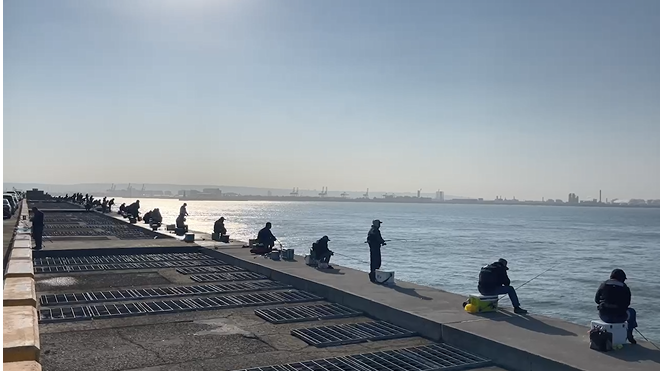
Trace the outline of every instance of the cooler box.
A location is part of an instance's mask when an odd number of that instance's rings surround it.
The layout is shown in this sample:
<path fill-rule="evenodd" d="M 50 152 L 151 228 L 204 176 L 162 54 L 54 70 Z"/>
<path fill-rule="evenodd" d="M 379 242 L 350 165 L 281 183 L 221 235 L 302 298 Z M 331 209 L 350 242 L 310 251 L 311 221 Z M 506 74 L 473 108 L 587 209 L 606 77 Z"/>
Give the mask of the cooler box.
<path fill-rule="evenodd" d="M 612 344 L 613 346 L 626 344 L 627 338 L 627 322 L 619 323 L 606 323 L 602 321 L 598 320 L 592 320 L 591 323 L 591 329 L 597 327 L 601 327 L 607 332 L 612 334 Z"/>
<path fill-rule="evenodd" d="M 394 273 L 393 271 L 388 271 L 376 270 L 375 273 L 375 279 L 377 283 L 385 285 L 393 285 L 395 284 Z"/>
<path fill-rule="evenodd" d="M 258 240 L 256 239 L 249 239 L 249 247 L 251 248 L 255 246 Z"/>
<path fill-rule="evenodd" d="M 191 243 L 194 242 L 195 238 L 195 235 L 192 233 L 186 233 L 183 240 L 185 242 Z"/>
<path fill-rule="evenodd" d="M 487 296 L 479 294 L 474 294 L 469 296 L 468 303 L 472 305 L 473 311 L 477 313 L 489 312 L 493 312 L 497 310 L 498 306 L 498 296 Z"/>
<path fill-rule="evenodd" d="M 174 231 L 176 229 L 176 225 L 174 224 L 167 224 L 166 227 L 166 231 Z"/>

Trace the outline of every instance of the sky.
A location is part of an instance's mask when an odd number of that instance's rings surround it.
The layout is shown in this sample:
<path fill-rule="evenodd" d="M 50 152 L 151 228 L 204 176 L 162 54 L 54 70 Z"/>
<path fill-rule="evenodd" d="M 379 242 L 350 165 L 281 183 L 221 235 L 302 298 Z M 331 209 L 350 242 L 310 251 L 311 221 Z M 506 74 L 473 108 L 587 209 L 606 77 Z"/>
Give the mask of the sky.
<path fill-rule="evenodd" d="M 570 191 L 591 199 L 602 189 L 605 198 L 660 198 L 660 0 L 505 1 L 273 0 L 167 0 L 57 1 L 5 0 L 4 5 L 4 181 L 72 184 L 85 182 L 215 184 L 281 188 L 348 190 L 378 189 L 403 192 L 442 190 L 449 194 L 491 199 L 497 196 L 522 199 L 565 198 Z"/>

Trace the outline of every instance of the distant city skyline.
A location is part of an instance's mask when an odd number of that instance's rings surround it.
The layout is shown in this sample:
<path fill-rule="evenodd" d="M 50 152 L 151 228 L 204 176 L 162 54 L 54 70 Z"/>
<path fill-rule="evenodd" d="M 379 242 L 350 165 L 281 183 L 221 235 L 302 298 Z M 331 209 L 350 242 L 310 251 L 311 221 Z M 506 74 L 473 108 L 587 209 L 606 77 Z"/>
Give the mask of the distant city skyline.
<path fill-rule="evenodd" d="M 367 188 L 431 194 L 440 189 L 450 196 L 565 199 L 572 192 L 584 199 L 603 198 L 660 198 L 660 47 L 660 1 L 566 0 L 535 2 L 516 0 L 486 1 L 299 0 L 151 1 L 7 0 L 4 4 L 4 182 L 78 183 L 143 181 L 150 183 L 232 184 L 278 189 L 362 190 Z"/>
<path fill-rule="evenodd" d="M 5 182 L 3 186 L 7 189 L 14 187 L 24 190 L 34 187 L 47 191 L 59 193 L 70 192 L 90 192 L 99 194 L 108 190 L 113 184 L 118 191 L 123 190 L 130 184 L 135 191 L 137 196 L 144 184 L 146 191 L 169 191 L 174 195 L 181 191 L 188 191 L 192 190 L 201 191 L 206 188 L 217 188 L 226 193 L 236 193 L 244 195 L 266 195 L 271 193 L 276 196 L 289 195 L 293 188 L 298 188 L 300 195 L 309 196 L 317 196 L 322 187 L 306 189 L 297 187 L 287 188 L 274 188 L 228 185 L 198 184 L 161 184 L 139 183 L 92 183 L 70 184 L 29 183 L 17 182 Z M 537 201 L 550 200 L 561 200 L 567 203 L 571 203 L 571 195 L 576 196 L 581 201 L 603 200 L 603 201 L 639 199 L 648 200 L 659 200 L 660 196 L 647 198 L 641 197 L 634 197 L 600 196 L 598 190 L 595 196 L 586 195 L 584 196 L 571 192 L 563 196 L 555 197 L 540 196 L 536 198 L 523 198 L 512 195 L 472 195 L 457 193 L 448 193 L 442 189 L 438 189 L 443 193 L 443 199 L 474 199 L 495 200 L 499 197 L 503 200 Z M 404 196 L 415 196 L 417 191 L 406 191 L 376 190 L 368 189 L 369 197 L 381 197 L 386 194 L 394 194 Z M 327 194 L 331 197 L 340 197 L 343 192 L 350 198 L 362 197 L 367 190 L 336 190 L 328 189 Z M 421 196 L 435 198 L 437 190 L 425 193 L 422 189 Z"/>

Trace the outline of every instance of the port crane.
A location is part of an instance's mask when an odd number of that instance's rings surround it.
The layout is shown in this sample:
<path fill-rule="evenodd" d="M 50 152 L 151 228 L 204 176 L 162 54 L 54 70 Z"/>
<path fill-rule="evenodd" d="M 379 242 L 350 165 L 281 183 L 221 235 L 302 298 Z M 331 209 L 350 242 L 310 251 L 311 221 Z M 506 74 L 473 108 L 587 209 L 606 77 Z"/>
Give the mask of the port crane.
<path fill-rule="evenodd" d="M 367 188 L 366 193 L 363 194 L 363 197 L 368 199 L 369 197 L 369 188 Z"/>
<path fill-rule="evenodd" d="M 340 196 L 343 198 L 347 198 L 349 194 L 345 192 L 343 192 Z"/>
<path fill-rule="evenodd" d="M 299 189 L 295 187 L 294 187 L 291 193 L 289 194 L 292 196 L 297 197 L 299 194 Z"/>
<path fill-rule="evenodd" d="M 319 192 L 319 196 L 321 197 L 323 197 L 327 196 L 328 190 L 327 192 L 327 187 L 322 187 L 322 190 L 320 194 Z"/>

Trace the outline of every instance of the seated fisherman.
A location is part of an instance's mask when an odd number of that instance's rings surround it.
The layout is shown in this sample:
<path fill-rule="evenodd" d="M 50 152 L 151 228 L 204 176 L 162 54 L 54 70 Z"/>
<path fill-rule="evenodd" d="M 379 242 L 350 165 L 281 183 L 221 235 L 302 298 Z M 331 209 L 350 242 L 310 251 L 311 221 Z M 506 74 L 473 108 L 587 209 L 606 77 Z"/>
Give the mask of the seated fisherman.
<path fill-rule="evenodd" d="M 628 286 L 624 283 L 627 278 L 625 272 L 620 269 L 615 269 L 611 272 L 610 279 L 602 283 L 596 292 L 595 301 L 598 305 L 599 316 L 602 321 L 608 323 L 617 323 L 628 322 L 627 331 L 627 340 L 632 344 L 637 344 L 633 336 L 633 330 L 637 327 L 636 316 L 636 311 L 629 307 L 631 302 L 631 292 Z"/>
<path fill-rule="evenodd" d="M 272 234 L 271 230 L 272 224 L 269 222 L 267 222 L 264 228 L 259 231 L 257 238 L 256 246 L 255 246 L 249 251 L 254 254 L 266 254 L 271 252 L 275 242 L 278 239 Z"/>
<path fill-rule="evenodd" d="M 140 203 L 139 200 L 136 200 L 135 202 L 127 206 L 126 205 L 125 212 L 128 214 L 136 219 L 138 219 L 137 218 L 139 214 Z"/>
<path fill-rule="evenodd" d="M 225 218 L 223 217 L 221 217 L 215 222 L 214 227 L 214 233 L 219 234 L 217 235 L 223 236 L 227 234 L 227 231 L 224 225 L 224 222 Z"/>
<path fill-rule="evenodd" d="M 150 224 L 152 216 L 152 211 L 149 211 L 145 213 L 143 217 L 143 222 L 144 220 L 145 224 Z"/>
<path fill-rule="evenodd" d="M 271 232 L 272 224 L 269 222 L 267 222 L 264 228 L 259 231 L 257 238 L 257 243 L 265 247 L 271 251 L 274 246 L 274 244 L 277 239 Z"/>
<path fill-rule="evenodd" d="M 501 258 L 496 262 L 482 268 L 479 275 L 478 291 L 483 295 L 492 296 L 508 294 L 509 297 L 514 308 L 514 313 L 519 314 L 525 314 L 528 312 L 521 308 L 515 289 L 510 284 L 510 280 L 507 273 L 508 268 L 506 260 Z"/>
<path fill-rule="evenodd" d="M 158 225 L 162 224 L 162 216 L 160 212 L 159 208 L 156 208 L 152 210 L 151 215 L 151 223 L 160 224 Z"/>
<path fill-rule="evenodd" d="M 125 203 L 122 203 L 119 208 L 119 209 L 118 213 L 122 215 L 124 215 L 126 212 L 126 207 Z"/>
<path fill-rule="evenodd" d="M 328 236 L 323 236 L 322 238 L 313 243 L 312 248 L 314 259 L 321 263 L 328 263 L 333 253 L 328 247 L 328 243 L 330 240 Z M 332 267 L 328 265 L 328 269 L 333 269 Z"/>
<path fill-rule="evenodd" d="M 187 227 L 185 224 L 185 216 L 182 214 L 181 214 L 177 217 L 176 222 L 176 228 L 182 228 L 187 231 Z"/>

